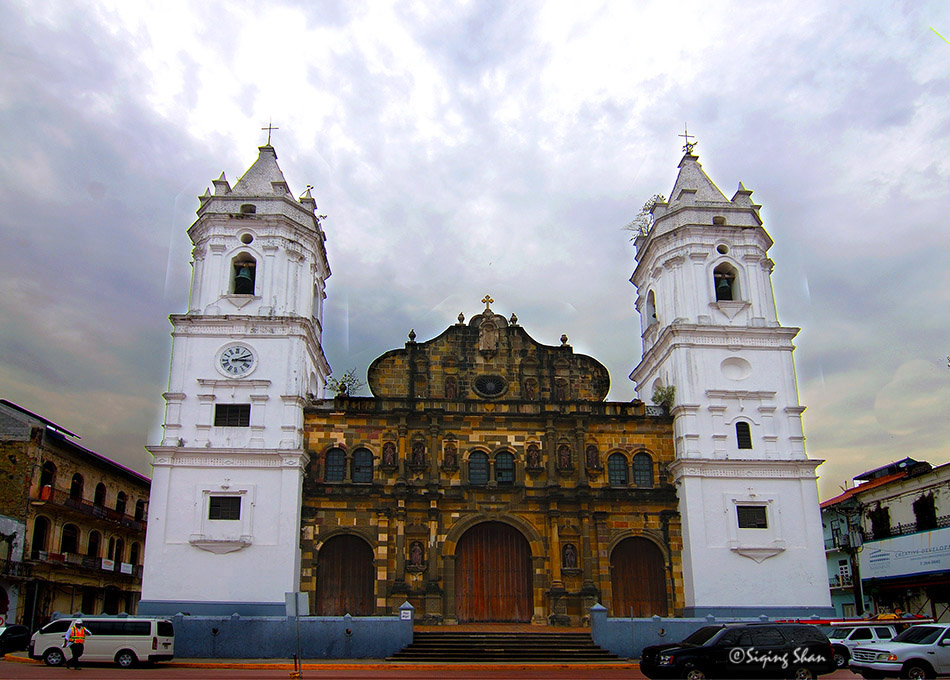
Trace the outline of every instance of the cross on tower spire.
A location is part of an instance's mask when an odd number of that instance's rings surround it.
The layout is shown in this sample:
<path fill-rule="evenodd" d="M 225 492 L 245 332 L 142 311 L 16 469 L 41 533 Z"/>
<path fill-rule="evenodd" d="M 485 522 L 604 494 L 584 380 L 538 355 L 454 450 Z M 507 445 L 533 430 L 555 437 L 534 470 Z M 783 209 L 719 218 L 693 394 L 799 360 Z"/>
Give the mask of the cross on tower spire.
<path fill-rule="evenodd" d="M 263 127 L 260 129 L 268 131 L 267 146 L 271 146 L 271 133 L 273 130 L 277 130 L 280 128 L 272 126 L 272 122 L 269 118 L 269 123 L 267 127 Z"/>
<path fill-rule="evenodd" d="M 487 295 L 480 301 L 485 304 L 486 304 L 486 311 L 491 311 L 490 308 L 490 304 L 494 302 L 494 300 L 489 296 L 491 295 Z"/>
<path fill-rule="evenodd" d="M 690 142 L 689 140 L 691 137 L 695 139 L 695 136 L 689 135 L 688 132 L 688 128 L 684 122 L 684 134 L 679 136 L 685 138 L 685 143 L 683 147 L 683 151 L 688 155 L 692 155 L 693 148 L 699 143 L 697 142 Z"/>

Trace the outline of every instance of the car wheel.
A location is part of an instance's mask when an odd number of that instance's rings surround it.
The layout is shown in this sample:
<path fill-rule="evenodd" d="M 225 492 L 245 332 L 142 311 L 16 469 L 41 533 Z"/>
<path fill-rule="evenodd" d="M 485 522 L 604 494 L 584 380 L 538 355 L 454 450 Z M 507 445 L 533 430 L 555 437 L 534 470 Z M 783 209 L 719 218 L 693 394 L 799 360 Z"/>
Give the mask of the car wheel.
<path fill-rule="evenodd" d="M 845 668 L 849 665 L 849 655 L 847 651 L 835 648 L 834 652 L 834 656 L 833 656 L 836 667 L 840 669 Z"/>
<path fill-rule="evenodd" d="M 694 667 L 687 667 L 683 672 L 680 677 L 685 680 L 707 680 L 708 677 L 702 669 Z"/>
<path fill-rule="evenodd" d="M 117 665 L 123 668 L 129 668 L 135 666 L 138 660 L 133 651 L 125 649 L 127 650 L 122 650 L 117 653 L 114 659 Z"/>
<path fill-rule="evenodd" d="M 63 651 L 58 648 L 51 648 L 44 653 L 43 657 L 44 663 L 48 666 L 55 667 L 63 665 L 65 661 L 65 657 Z"/>
<path fill-rule="evenodd" d="M 928 665 L 917 662 L 912 662 L 904 667 L 901 672 L 901 678 L 905 678 L 911 680 L 922 680 L 934 678 L 937 676 Z"/>
<path fill-rule="evenodd" d="M 815 680 L 816 676 L 814 672 L 810 668 L 806 667 L 796 667 L 791 676 L 795 680 Z"/>

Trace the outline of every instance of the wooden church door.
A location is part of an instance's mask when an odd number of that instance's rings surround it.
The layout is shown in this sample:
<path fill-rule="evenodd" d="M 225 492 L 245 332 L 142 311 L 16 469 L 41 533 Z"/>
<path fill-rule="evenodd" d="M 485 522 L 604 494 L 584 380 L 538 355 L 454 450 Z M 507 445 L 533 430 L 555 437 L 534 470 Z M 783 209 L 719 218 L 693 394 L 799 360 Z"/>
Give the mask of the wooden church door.
<path fill-rule="evenodd" d="M 374 591 L 375 579 L 373 550 L 363 539 L 352 535 L 341 535 L 328 539 L 320 549 L 317 558 L 317 566 L 315 614 L 319 616 L 341 616 L 347 613 L 353 616 L 375 615 L 375 595 Z"/>
<path fill-rule="evenodd" d="M 475 526 L 466 532 L 458 543 L 455 563 L 456 615 L 459 622 L 530 622 L 532 614 L 532 582 L 530 545 L 517 529 L 501 522 L 486 522 Z"/>
<path fill-rule="evenodd" d="M 662 553 L 654 543 L 645 538 L 629 538 L 620 542 L 613 550 L 610 559 L 612 595 L 612 616 L 619 617 L 634 617 L 666 616 L 668 612 L 666 588 L 665 565 Z"/>

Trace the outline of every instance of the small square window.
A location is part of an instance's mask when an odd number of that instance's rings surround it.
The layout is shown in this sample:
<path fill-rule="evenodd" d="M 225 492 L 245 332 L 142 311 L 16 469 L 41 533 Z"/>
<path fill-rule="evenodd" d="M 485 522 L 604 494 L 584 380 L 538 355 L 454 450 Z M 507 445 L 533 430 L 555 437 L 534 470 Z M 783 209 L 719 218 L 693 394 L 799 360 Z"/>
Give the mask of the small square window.
<path fill-rule="evenodd" d="M 250 423 L 250 404 L 215 404 L 214 427 L 249 427 Z"/>
<path fill-rule="evenodd" d="M 209 499 L 209 520 L 239 520 L 241 509 L 241 496 L 211 496 Z"/>
<path fill-rule="evenodd" d="M 737 511 L 738 527 L 746 529 L 764 529 L 768 528 L 767 521 L 766 506 L 741 505 L 736 507 Z"/>

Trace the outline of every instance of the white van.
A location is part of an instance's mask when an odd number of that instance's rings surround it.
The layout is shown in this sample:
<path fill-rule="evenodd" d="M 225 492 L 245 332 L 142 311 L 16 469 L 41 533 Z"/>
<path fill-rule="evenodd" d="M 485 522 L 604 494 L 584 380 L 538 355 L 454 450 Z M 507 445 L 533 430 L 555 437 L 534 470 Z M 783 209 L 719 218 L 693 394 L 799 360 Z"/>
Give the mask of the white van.
<path fill-rule="evenodd" d="M 83 624 L 89 631 L 80 662 L 113 662 L 122 667 L 131 667 L 140 662 L 152 662 L 172 659 L 174 654 L 174 626 L 170 620 L 132 617 L 109 617 L 81 616 Z M 29 647 L 30 658 L 43 659 L 48 666 L 61 666 L 69 659 L 69 652 L 63 645 L 65 632 L 76 617 L 56 619 L 33 634 Z"/>

